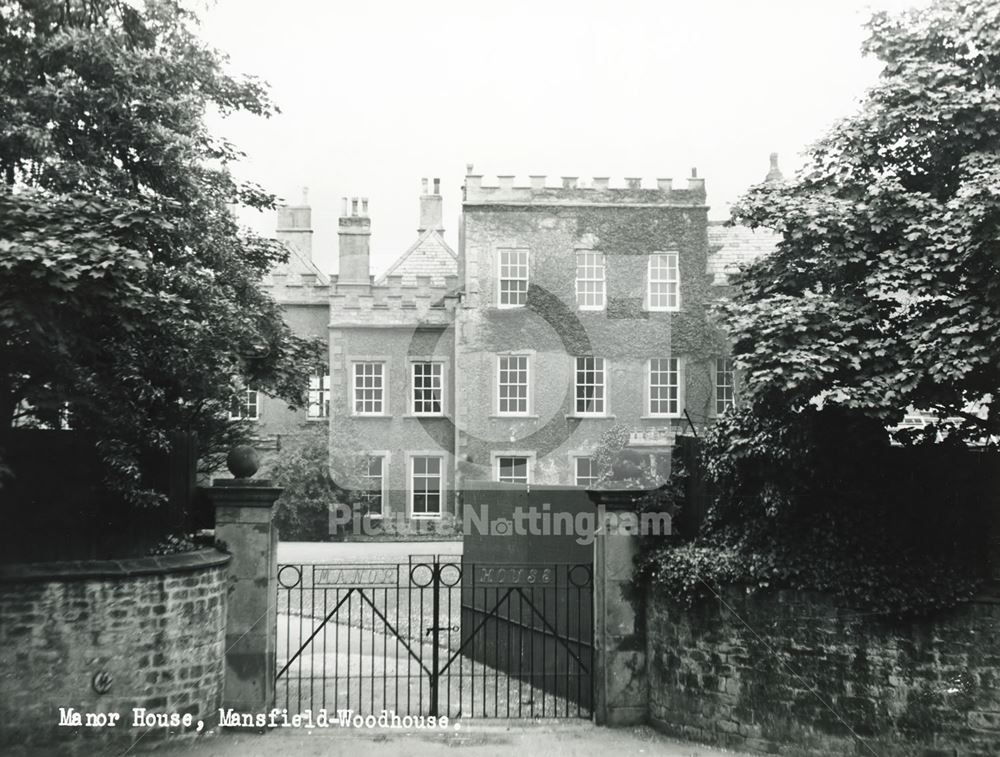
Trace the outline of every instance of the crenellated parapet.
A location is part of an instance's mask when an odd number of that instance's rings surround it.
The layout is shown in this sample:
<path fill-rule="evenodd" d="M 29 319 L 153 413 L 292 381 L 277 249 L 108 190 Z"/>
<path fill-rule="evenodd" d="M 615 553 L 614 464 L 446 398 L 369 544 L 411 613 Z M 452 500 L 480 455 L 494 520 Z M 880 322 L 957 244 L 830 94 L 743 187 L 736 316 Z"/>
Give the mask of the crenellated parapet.
<path fill-rule="evenodd" d="M 373 281 L 366 285 L 340 282 L 337 276 L 331 276 L 331 294 L 329 298 L 332 324 L 343 325 L 351 322 L 388 325 L 446 324 L 451 322 L 458 299 L 459 280 L 457 275 L 406 277 L 402 275 L 389 275 L 377 286 Z"/>
<path fill-rule="evenodd" d="M 282 272 L 273 272 L 265 276 L 261 286 L 276 301 L 281 304 L 326 304 L 331 294 L 332 287 L 323 281 L 320 276 L 314 273 Z"/>
<path fill-rule="evenodd" d="M 488 179 L 482 175 L 474 173 L 470 164 L 465 179 L 463 205 L 540 205 L 679 206 L 704 206 L 706 198 L 704 178 L 698 177 L 695 168 L 683 188 L 675 188 L 673 180 L 669 178 L 650 180 L 634 177 L 615 179 L 608 177 L 595 177 L 588 180 L 574 176 L 550 177 L 543 175 L 531 175 L 525 179 L 510 175 L 501 175 Z"/>

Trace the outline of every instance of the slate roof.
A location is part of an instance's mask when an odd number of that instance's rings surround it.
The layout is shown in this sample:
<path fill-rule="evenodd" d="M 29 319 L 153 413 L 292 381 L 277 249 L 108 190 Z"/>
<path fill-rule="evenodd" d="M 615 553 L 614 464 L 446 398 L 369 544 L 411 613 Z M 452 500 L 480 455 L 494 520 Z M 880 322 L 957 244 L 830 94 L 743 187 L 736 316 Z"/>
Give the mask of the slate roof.
<path fill-rule="evenodd" d="M 739 266 L 747 264 L 773 251 L 781 238 L 780 234 L 767 229 L 759 228 L 755 230 L 742 226 L 726 226 L 724 221 L 709 222 L 708 231 L 709 252 L 707 264 L 707 273 L 713 277 L 713 285 L 725 285 L 729 283 L 728 274 L 737 271 Z"/>
<path fill-rule="evenodd" d="M 458 274 L 458 263 L 457 256 L 444 240 L 440 233 L 435 230 L 430 229 L 421 233 L 416 242 L 393 263 L 376 281 L 376 285 L 383 285 L 390 275 L 401 275 L 405 284 L 413 284 L 417 276 L 431 276 L 433 280 L 443 282 L 445 276 Z"/>

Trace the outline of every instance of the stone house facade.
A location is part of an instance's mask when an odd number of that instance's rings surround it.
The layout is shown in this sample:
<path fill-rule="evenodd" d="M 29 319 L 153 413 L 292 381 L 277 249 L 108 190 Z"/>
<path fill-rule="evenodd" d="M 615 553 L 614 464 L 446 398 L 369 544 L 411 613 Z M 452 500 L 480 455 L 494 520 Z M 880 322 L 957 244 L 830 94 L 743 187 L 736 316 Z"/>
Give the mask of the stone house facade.
<path fill-rule="evenodd" d="M 663 178 L 655 181 L 561 178 L 557 184 L 537 175 L 520 184 L 510 175 L 487 183 L 469 167 L 464 183 L 457 255 L 443 239 L 440 184 L 424 180 L 417 240 L 379 278 L 370 272 L 370 220 L 366 198 L 344 199 L 339 225 L 339 273 L 328 277 L 314 265 L 308 203 L 279 209 L 277 236 L 292 248 L 290 261 L 266 280 L 297 333 L 326 337 L 329 363 L 311 378 L 310 408 L 295 412 L 268 398 L 256 398 L 259 446 L 273 449 L 320 423 L 328 424 L 332 458 L 345 446 L 364 455 L 365 511 L 373 518 L 393 514 L 413 523 L 436 523 L 458 514 L 456 492 L 475 480 L 584 486 L 594 482 L 593 452 L 603 432 L 619 424 L 628 429 L 629 445 L 647 454 L 651 468 L 665 476 L 676 435 L 698 431 L 736 400 L 736 377 L 726 357 L 726 340 L 709 318 L 709 303 L 727 292 L 731 272 L 774 246 L 775 235 L 709 222 L 704 180 L 693 172 L 682 188 Z"/>

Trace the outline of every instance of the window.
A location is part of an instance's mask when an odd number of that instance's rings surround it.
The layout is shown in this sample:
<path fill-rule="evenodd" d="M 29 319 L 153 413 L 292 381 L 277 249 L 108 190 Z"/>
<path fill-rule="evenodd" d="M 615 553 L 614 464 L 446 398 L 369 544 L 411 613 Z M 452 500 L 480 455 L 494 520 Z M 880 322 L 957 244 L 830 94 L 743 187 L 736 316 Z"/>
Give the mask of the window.
<path fill-rule="evenodd" d="M 528 415 L 528 355 L 500 355 L 498 361 L 498 414 L 505 415 Z"/>
<path fill-rule="evenodd" d="M 679 362 L 677 358 L 667 358 L 663 359 L 650 359 L 649 364 L 649 415 L 675 416 L 680 414 L 679 389 Z"/>
<path fill-rule="evenodd" d="M 647 306 L 649 310 L 661 311 L 679 310 L 679 277 L 678 252 L 663 252 L 649 255 Z"/>
<path fill-rule="evenodd" d="M 443 364 L 439 362 L 420 362 L 412 364 L 412 413 L 419 415 L 437 415 L 443 413 Z"/>
<path fill-rule="evenodd" d="M 259 395 L 256 389 L 247 388 L 238 393 L 233 400 L 230 412 L 230 420 L 259 420 Z"/>
<path fill-rule="evenodd" d="M 381 455 L 372 455 L 367 457 L 362 472 L 362 489 L 360 499 L 360 506 L 361 514 L 371 517 L 381 517 L 383 513 L 384 479 L 385 473 L 385 457 Z"/>
<path fill-rule="evenodd" d="M 716 414 L 722 414 L 728 409 L 734 406 L 735 402 L 734 387 L 735 389 L 733 365 L 731 360 L 727 358 L 719 358 L 716 362 Z"/>
<path fill-rule="evenodd" d="M 525 456 L 497 456 L 495 466 L 497 482 L 512 483 L 529 483 L 529 458 Z"/>
<path fill-rule="evenodd" d="M 605 265 L 603 253 L 590 251 L 577 251 L 576 256 L 577 267 L 576 278 L 576 294 L 578 307 L 583 310 L 602 310 L 605 306 Z"/>
<path fill-rule="evenodd" d="M 308 418 L 325 418 L 329 417 L 330 411 L 330 378 L 328 373 L 324 373 L 310 376 L 309 382 L 308 403 Z"/>
<path fill-rule="evenodd" d="M 500 250 L 498 303 L 500 307 L 514 307 L 526 305 L 528 284 L 528 250 Z"/>
<path fill-rule="evenodd" d="M 596 483 L 598 479 L 596 462 L 591 457 L 581 456 L 575 458 L 574 463 L 575 470 L 574 473 L 574 481 L 577 486 L 591 486 Z"/>
<path fill-rule="evenodd" d="M 354 364 L 354 413 L 360 415 L 380 415 L 384 413 L 385 402 L 384 389 L 384 363 L 378 362 L 360 362 Z"/>
<path fill-rule="evenodd" d="M 432 518 L 441 516 L 442 492 L 442 458 L 437 456 L 413 456 L 411 460 L 411 515 L 415 518 Z"/>
<path fill-rule="evenodd" d="M 597 357 L 577 357 L 575 373 L 575 415 L 603 415 L 605 411 L 605 380 L 604 359 Z"/>

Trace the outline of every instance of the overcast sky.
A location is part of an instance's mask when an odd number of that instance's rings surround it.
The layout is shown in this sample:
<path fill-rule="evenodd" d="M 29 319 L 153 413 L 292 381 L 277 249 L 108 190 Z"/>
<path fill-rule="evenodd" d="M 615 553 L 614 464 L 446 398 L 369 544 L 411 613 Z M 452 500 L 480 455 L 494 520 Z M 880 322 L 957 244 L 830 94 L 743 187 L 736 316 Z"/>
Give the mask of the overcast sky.
<path fill-rule="evenodd" d="M 372 273 L 380 273 L 415 240 L 421 177 L 441 177 L 447 240 L 455 247 L 461 188 L 467 162 L 482 174 L 605 176 L 672 177 L 682 185 L 693 166 L 705 178 L 712 218 L 725 218 L 729 204 L 767 173 L 769 152 L 778 151 L 786 175 L 800 163 L 800 153 L 839 117 L 850 113 L 879 72 L 876 63 L 860 56 L 870 7 L 895 9 L 913 4 L 907 0 L 766 0 L 532 1 L 480 2 L 473 0 L 221 0 L 204 15 L 204 35 L 232 58 L 233 69 L 265 78 L 282 113 L 269 120 L 238 117 L 217 127 L 249 153 L 237 173 L 294 202 L 308 185 L 313 214 L 315 259 L 324 271 L 336 272 L 336 223 L 342 195 L 369 196 L 372 222 Z M 274 214 L 246 216 L 245 220 L 264 233 L 274 230 Z"/>

